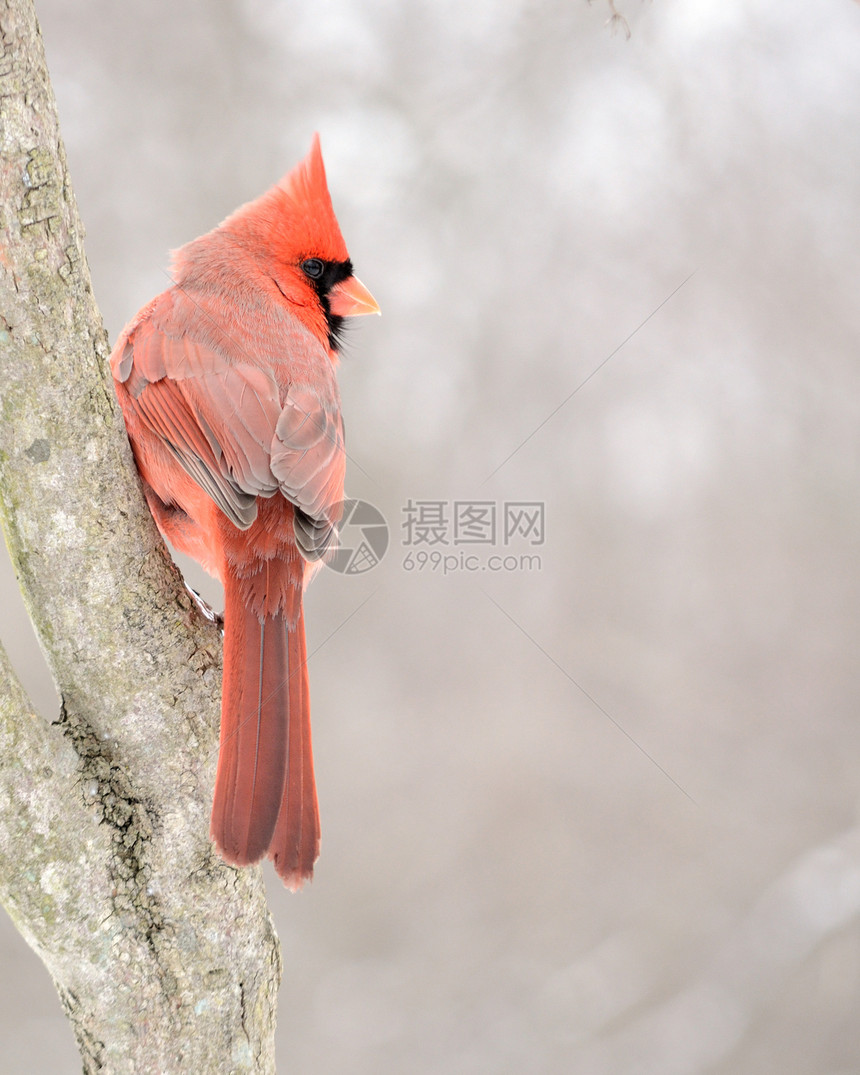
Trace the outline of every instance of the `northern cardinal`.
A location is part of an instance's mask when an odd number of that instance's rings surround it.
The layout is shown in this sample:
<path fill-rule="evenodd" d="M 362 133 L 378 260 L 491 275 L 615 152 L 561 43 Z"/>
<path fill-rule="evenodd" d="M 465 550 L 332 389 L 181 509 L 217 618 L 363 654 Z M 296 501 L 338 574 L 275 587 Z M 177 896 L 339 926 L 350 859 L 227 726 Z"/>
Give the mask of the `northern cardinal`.
<path fill-rule="evenodd" d="M 253 864 L 268 854 L 286 885 L 294 890 L 311 877 L 319 849 L 320 828 L 312 761 L 306 648 L 302 601 L 304 586 L 336 540 L 345 473 L 344 434 L 335 371 L 343 318 L 380 312 L 374 298 L 355 276 L 332 206 L 317 136 L 306 159 L 264 195 L 238 209 L 218 227 L 174 253 L 173 285 L 145 306 L 122 331 L 110 359 L 118 397 L 150 510 L 163 536 L 222 581 L 225 593 L 223 686 L 220 745 L 210 833 L 223 859 L 235 865 Z"/>

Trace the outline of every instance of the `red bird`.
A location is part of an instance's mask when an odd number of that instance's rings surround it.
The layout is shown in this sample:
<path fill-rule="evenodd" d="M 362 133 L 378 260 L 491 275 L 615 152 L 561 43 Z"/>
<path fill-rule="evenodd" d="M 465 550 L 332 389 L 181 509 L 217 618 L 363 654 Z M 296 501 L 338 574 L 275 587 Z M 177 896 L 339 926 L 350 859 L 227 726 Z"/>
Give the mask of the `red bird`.
<path fill-rule="evenodd" d="M 306 648 L 302 601 L 304 587 L 334 541 L 344 493 L 344 433 L 335 370 L 343 318 L 380 311 L 374 299 L 355 276 L 331 203 L 317 136 L 306 159 L 263 196 L 237 210 L 219 226 L 174 254 L 174 284 L 141 310 L 123 330 L 110 359 L 119 401 L 149 506 L 163 536 L 223 582 L 225 594 L 223 687 L 220 747 L 210 833 L 224 860 L 237 865 L 253 864 L 268 854 L 286 885 L 295 890 L 311 877 L 319 850 L 320 829 L 312 760 Z"/>

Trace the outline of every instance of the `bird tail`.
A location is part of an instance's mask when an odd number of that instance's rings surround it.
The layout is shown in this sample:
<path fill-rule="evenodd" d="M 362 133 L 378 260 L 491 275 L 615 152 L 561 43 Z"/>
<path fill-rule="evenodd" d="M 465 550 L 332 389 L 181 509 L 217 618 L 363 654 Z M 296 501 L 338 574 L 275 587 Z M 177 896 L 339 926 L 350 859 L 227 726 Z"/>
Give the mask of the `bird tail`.
<path fill-rule="evenodd" d="M 249 577 L 238 577 L 230 571 L 225 579 L 225 642 L 220 747 L 210 833 L 224 859 L 236 865 L 249 865 L 268 855 L 285 884 L 294 891 L 311 878 L 319 849 L 319 818 L 312 759 L 306 647 L 302 603 L 301 569 L 268 561 Z M 298 575 L 277 588 L 283 596 L 272 611 L 267 596 L 271 569 Z"/>

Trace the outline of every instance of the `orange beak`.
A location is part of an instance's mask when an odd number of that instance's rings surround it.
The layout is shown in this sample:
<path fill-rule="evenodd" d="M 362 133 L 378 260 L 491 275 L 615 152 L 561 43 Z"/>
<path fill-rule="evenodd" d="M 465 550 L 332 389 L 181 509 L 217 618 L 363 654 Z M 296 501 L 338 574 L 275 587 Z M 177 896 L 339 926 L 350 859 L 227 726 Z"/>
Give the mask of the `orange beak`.
<path fill-rule="evenodd" d="M 371 314 L 381 314 L 380 308 L 370 292 L 355 276 L 351 276 L 335 286 L 329 296 L 329 307 L 332 314 L 342 317 L 347 317 Z"/>

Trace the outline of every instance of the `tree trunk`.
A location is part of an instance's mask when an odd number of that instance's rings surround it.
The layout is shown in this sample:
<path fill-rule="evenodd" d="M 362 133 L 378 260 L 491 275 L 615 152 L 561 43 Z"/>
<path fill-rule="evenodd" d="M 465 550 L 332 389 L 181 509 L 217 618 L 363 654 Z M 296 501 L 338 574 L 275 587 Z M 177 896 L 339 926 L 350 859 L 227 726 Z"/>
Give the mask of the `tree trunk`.
<path fill-rule="evenodd" d="M 219 633 L 188 597 L 145 508 L 107 367 L 108 345 L 92 292 L 39 30 L 30 0 L 0 0 L 0 231 L 0 515 L 19 582 L 62 700 L 60 718 L 50 726 L 35 714 L 4 654 L 0 650 L 0 897 L 21 932 L 48 967 L 74 1029 L 87 1072 L 198 1073 L 273 1071 L 274 1012 L 281 968 L 278 943 L 267 911 L 261 869 L 236 870 L 219 861 L 207 836 L 217 748 L 221 646 Z"/>

